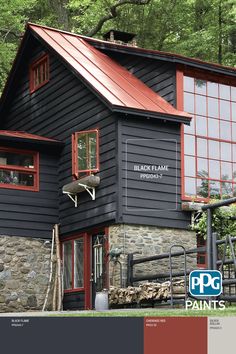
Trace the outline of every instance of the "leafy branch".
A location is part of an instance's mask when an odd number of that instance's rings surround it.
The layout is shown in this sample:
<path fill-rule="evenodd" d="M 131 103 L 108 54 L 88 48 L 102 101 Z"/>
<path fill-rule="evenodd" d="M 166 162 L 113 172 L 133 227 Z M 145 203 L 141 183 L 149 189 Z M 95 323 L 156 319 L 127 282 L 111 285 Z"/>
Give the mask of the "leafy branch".
<path fill-rule="evenodd" d="M 118 12 L 117 10 L 118 8 L 128 4 L 139 5 L 145 5 L 149 4 L 151 0 L 121 0 L 109 7 L 108 12 L 107 14 L 103 16 L 93 28 L 86 34 L 87 36 L 92 37 L 100 31 L 104 24 L 106 22 L 117 17 L 118 16 Z"/>
<path fill-rule="evenodd" d="M 215 232 L 217 232 L 219 239 L 221 239 L 228 235 L 232 236 L 236 236 L 236 224 L 235 220 L 236 216 L 236 206 L 234 203 L 233 205 L 226 207 L 221 207 L 214 211 L 212 223 L 214 233 Z M 206 212 L 203 212 L 202 215 L 194 226 L 192 226 L 192 230 L 196 231 L 197 233 L 205 238 L 206 238 L 207 230 L 207 216 Z"/>
<path fill-rule="evenodd" d="M 7 38 L 9 35 L 13 35 L 14 37 L 18 39 L 21 38 L 21 34 L 14 31 L 10 29 L 8 29 L 0 28 L 0 33 L 3 34 L 3 42 L 6 42 Z"/>

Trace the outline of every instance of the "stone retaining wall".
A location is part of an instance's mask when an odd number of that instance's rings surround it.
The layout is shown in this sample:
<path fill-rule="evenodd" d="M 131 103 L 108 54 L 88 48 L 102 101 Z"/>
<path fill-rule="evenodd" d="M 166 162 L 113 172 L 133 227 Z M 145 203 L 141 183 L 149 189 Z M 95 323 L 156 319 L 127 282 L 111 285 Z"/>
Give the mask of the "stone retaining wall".
<path fill-rule="evenodd" d="M 156 255 L 168 252 L 171 245 L 176 244 L 182 244 L 186 249 L 195 248 L 196 246 L 196 236 L 195 232 L 187 230 L 168 228 L 162 228 L 151 226 L 130 225 L 118 224 L 109 227 L 109 238 L 110 250 L 117 248 L 121 250 L 122 254 L 119 260 L 121 261 L 123 270 L 121 286 L 126 286 L 127 260 L 127 253 L 138 252 L 133 258 L 138 258 Z M 148 262 L 135 266 L 134 271 L 134 275 L 161 273 L 169 272 L 169 261 L 167 260 Z M 112 262 L 110 264 L 110 285 L 120 286 L 119 265 Z M 173 260 L 173 268 L 175 271 L 179 270 L 183 270 L 183 257 L 175 257 Z M 196 269 L 196 254 L 187 256 L 187 269 Z"/>
<path fill-rule="evenodd" d="M 0 312 L 11 312 L 35 310 L 41 310 L 44 302 L 50 271 L 50 261 L 51 243 L 47 241 L 27 237 L 4 236 L 0 236 Z M 50 308 L 50 303 L 48 307 Z"/>

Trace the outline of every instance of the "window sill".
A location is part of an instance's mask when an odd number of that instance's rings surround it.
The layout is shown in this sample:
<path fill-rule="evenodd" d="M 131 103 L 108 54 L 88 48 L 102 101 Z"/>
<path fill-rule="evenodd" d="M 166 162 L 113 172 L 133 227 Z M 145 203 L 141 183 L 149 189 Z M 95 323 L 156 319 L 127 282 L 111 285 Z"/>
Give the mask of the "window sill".
<path fill-rule="evenodd" d="M 183 203 L 182 201 L 181 207 L 183 211 L 200 211 L 202 207 L 203 205 L 204 207 L 205 203 L 199 202 L 190 202 L 184 201 Z"/>

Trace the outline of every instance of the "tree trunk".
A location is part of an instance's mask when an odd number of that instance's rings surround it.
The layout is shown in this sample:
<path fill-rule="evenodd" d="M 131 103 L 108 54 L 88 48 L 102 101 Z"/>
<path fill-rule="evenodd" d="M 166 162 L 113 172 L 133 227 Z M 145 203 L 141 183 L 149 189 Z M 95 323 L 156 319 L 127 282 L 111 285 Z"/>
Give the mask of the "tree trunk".
<path fill-rule="evenodd" d="M 89 31 L 86 35 L 90 37 L 92 37 L 99 32 L 102 28 L 105 22 L 106 22 L 118 16 L 118 9 L 123 6 L 126 5 L 130 4 L 135 5 L 145 5 L 149 4 L 151 0 L 119 0 L 111 6 L 110 7 L 108 13 L 101 18 L 98 22 L 96 26 Z"/>
<path fill-rule="evenodd" d="M 222 0 L 219 0 L 218 11 L 218 23 L 219 27 L 218 44 L 218 63 L 221 64 L 222 64 L 222 21 Z"/>

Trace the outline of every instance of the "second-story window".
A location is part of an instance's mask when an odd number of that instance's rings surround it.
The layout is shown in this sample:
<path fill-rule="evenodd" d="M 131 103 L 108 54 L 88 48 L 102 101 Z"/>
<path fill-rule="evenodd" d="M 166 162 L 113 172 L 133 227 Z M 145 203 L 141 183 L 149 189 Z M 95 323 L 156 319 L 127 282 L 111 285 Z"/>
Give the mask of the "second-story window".
<path fill-rule="evenodd" d="M 49 59 L 48 55 L 44 55 L 31 64 L 30 69 L 30 92 L 32 93 L 44 85 L 49 81 Z"/>
<path fill-rule="evenodd" d="M 99 171 L 99 144 L 98 129 L 94 130 L 84 131 L 74 133 L 72 138 L 73 160 L 73 164 L 72 168 L 73 172 L 73 175 L 77 177 L 81 177 L 95 173 Z"/>

